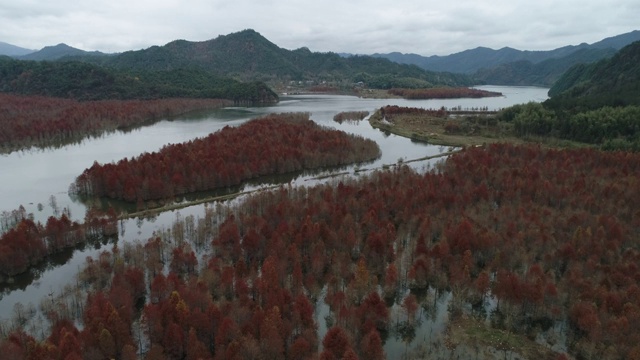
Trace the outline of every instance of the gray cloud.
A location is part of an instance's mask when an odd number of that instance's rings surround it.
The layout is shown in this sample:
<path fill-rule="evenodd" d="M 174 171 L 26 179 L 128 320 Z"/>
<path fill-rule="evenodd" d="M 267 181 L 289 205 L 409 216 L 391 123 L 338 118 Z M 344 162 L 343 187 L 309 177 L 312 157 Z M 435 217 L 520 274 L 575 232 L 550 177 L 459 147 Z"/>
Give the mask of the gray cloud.
<path fill-rule="evenodd" d="M 94 0 L 58 0 L 54 2 L 47 0 L 0 0 L 0 41 L 35 49 L 62 42 L 87 50 L 118 52 L 165 44 L 176 39 L 201 41 L 248 28 L 254 29 L 279 46 L 290 49 L 306 46 L 314 51 L 350 52 L 363 54 L 394 51 L 418 53 L 424 55 L 444 55 L 483 45 L 496 49 L 507 46 L 524 50 L 545 50 L 583 42 L 591 43 L 607 37 L 637 29 L 637 15 L 640 11 L 640 4 L 635 0 L 612 0 L 607 2 L 591 0 L 567 0 L 560 2 L 549 0 L 528 1 L 486 0 L 429 1 L 399 0 L 393 2 L 377 0 L 325 1 L 259 0 L 194 0 L 186 2 L 175 0 L 111 0 L 107 2 Z"/>

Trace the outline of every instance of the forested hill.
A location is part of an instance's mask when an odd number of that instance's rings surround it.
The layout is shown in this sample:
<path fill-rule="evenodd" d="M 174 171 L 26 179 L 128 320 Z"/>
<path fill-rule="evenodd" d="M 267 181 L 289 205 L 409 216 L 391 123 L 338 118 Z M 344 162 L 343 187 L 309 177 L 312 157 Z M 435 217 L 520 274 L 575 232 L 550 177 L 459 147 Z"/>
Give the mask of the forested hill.
<path fill-rule="evenodd" d="M 503 64 L 525 61 L 535 64 L 551 59 L 558 59 L 569 56 L 575 52 L 584 49 L 610 49 L 619 50 L 632 42 L 640 40 L 640 31 L 636 30 L 631 32 L 607 38 L 592 44 L 583 43 L 578 45 L 570 45 L 547 51 L 524 51 L 506 47 L 496 50 L 484 47 L 480 47 L 444 56 L 423 56 L 415 54 L 392 53 L 386 54 L 374 54 L 373 56 L 386 58 L 399 63 L 413 64 L 430 71 L 442 71 L 471 74 L 483 68 L 491 68 Z"/>
<path fill-rule="evenodd" d="M 530 86 L 551 86 L 566 71 L 571 67 L 577 64 L 586 64 L 595 62 L 612 56 L 617 52 L 612 48 L 583 48 L 561 58 L 552 58 L 536 63 L 526 60 L 511 62 L 479 70 L 472 76 L 480 82 L 495 85 Z"/>
<path fill-rule="evenodd" d="M 444 71 L 468 74 L 478 83 L 482 83 L 498 85 L 525 85 L 550 86 L 567 70 L 574 65 L 582 63 L 591 63 L 610 57 L 616 52 L 625 46 L 640 40 L 640 30 L 630 32 L 607 38 L 591 44 L 584 43 L 577 45 L 570 45 L 547 51 L 524 51 L 506 47 L 496 50 L 484 47 L 480 47 L 445 56 L 432 56 L 426 57 L 415 54 L 390 53 L 386 54 L 375 54 L 372 56 L 386 58 L 399 63 L 413 64 L 430 71 Z"/>
<path fill-rule="evenodd" d="M 34 50 L 32 50 L 24 48 L 14 45 L 0 41 L 0 55 L 11 56 L 21 56 L 29 54 L 34 52 Z"/>
<path fill-rule="evenodd" d="M 294 50 L 282 49 L 253 30 L 244 30 L 227 35 L 223 35 L 211 40 L 200 42 L 177 40 L 162 46 L 154 46 L 144 50 L 130 51 L 108 57 L 79 57 L 80 60 L 93 62 L 117 68 L 136 69 L 169 70 L 183 68 L 196 68 L 217 74 L 245 80 L 271 81 L 275 80 L 294 81 L 310 80 L 323 81 L 332 81 L 369 82 L 371 87 L 426 87 L 438 85 L 460 86 L 473 84 L 469 76 L 463 75 L 429 72 L 412 65 L 397 64 L 388 60 L 364 56 L 344 58 L 334 53 L 317 53 L 305 48 Z"/>
<path fill-rule="evenodd" d="M 227 77 L 219 76 L 203 70 L 195 69 L 150 70 L 140 69 L 128 70 L 111 68 L 75 61 L 32 61 L 18 60 L 0 56 L 0 92 L 28 95 L 38 95 L 87 100 L 114 99 L 200 98 L 209 98 L 228 99 L 240 103 L 271 103 L 277 101 L 277 95 L 263 83 L 257 82 L 244 83 Z"/>
<path fill-rule="evenodd" d="M 25 54 L 21 56 L 17 56 L 16 58 L 22 60 L 57 60 L 66 56 L 108 56 L 110 55 L 97 51 L 93 51 L 91 52 L 78 49 L 62 43 L 52 46 L 48 46 L 38 51 Z"/>
<path fill-rule="evenodd" d="M 604 106 L 640 105 L 640 40 L 623 48 L 610 59 L 587 65 L 577 65 L 568 70 L 555 84 L 549 91 L 551 98 L 547 101 L 547 105 L 553 108 L 570 108 L 579 110 L 592 109 Z"/>

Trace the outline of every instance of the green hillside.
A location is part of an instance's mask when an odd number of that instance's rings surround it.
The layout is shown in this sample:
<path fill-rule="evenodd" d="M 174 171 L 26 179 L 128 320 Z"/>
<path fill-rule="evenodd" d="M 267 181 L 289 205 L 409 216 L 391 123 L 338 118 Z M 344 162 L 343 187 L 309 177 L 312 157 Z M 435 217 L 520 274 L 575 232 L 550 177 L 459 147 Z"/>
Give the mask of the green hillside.
<path fill-rule="evenodd" d="M 640 40 L 623 48 L 611 58 L 588 65 L 577 65 L 569 69 L 554 85 L 549 92 L 550 98 L 545 105 L 550 108 L 559 108 L 580 110 L 598 108 L 604 106 L 640 105 Z"/>
<path fill-rule="evenodd" d="M 85 56 L 92 57 L 109 56 L 111 55 L 96 51 L 86 51 L 72 47 L 63 43 L 52 46 L 47 46 L 38 51 L 29 53 L 15 58 L 22 60 L 51 61 L 60 59 L 64 57 L 73 56 Z"/>
<path fill-rule="evenodd" d="M 177 40 L 162 46 L 154 46 L 144 50 L 132 51 L 108 57 L 78 57 L 77 59 L 120 69 L 151 70 L 169 70 L 185 68 L 196 68 L 221 76 L 231 76 L 237 79 L 247 81 L 281 81 L 351 82 L 366 81 L 368 86 L 382 88 L 401 87 L 405 85 L 413 87 L 450 86 L 465 86 L 474 84 L 469 76 L 456 74 L 430 72 L 413 65 L 402 65 L 383 59 L 366 56 L 356 56 L 345 58 L 333 53 L 322 53 L 312 52 L 306 48 L 291 50 L 280 48 L 252 29 L 224 35 L 211 40 L 200 42 Z"/>
<path fill-rule="evenodd" d="M 483 69 L 491 69 L 504 64 L 526 62 L 537 64 L 550 59 L 559 59 L 572 56 L 575 52 L 586 49 L 596 49 L 605 50 L 612 49 L 616 51 L 629 44 L 640 39 L 640 31 L 636 30 L 631 32 L 610 37 L 592 44 L 583 43 L 578 45 L 570 45 L 547 51 L 524 51 L 506 47 L 496 50 L 484 47 L 479 47 L 444 56 L 433 55 L 427 57 L 415 54 L 404 54 L 396 52 L 385 54 L 375 54 L 371 56 L 386 58 L 402 64 L 413 64 L 430 71 L 444 71 L 458 73 L 472 74 Z"/>
<path fill-rule="evenodd" d="M 532 103 L 517 105 L 504 109 L 497 115 L 498 120 L 513 127 L 514 135 L 527 139 L 553 138 L 566 140 L 598 147 L 605 150 L 640 151 L 640 42 L 635 42 L 622 49 L 611 58 L 589 65 L 576 65 L 569 70 L 558 80 L 549 93 L 551 98 L 543 103 Z"/>
<path fill-rule="evenodd" d="M 227 77 L 222 77 L 200 69 L 187 69 L 151 70 L 135 69 L 129 70 L 109 68 L 77 61 L 31 61 L 17 60 L 6 57 L 0 57 L 0 91 L 26 95 L 38 95 L 78 99 L 83 100 L 114 99 L 198 98 L 218 98 L 250 103 L 277 101 L 277 95 L 264 84 L 256 82 L 242 83 Z"/>
<path fill-rule="evenodd" d="M 0 91 L 29 95 L 40 95 L 73 98 L 84 100 L 105 99 L 142 99 L 176 97 L 201 98 L 223 98 L 245 103 L 277 101 L 277 96 L 265 83 L 275 87 L 293 82 L 314 85 L 325 84 L 341 88 L 351 88 L 355 83 L 362 82 L 368 87 L 384 89 L 395 88 L 427 88 L 437 86 L 468 86 L 474 84 L 468 75 L 430 72 L 413 65 L 402 65 L 383 59 L 364 56 L 342 57 L 334 53 L 315 53 L 306 48 L 291 50 L 280 48 L 253 30 L 245 30 L 202 42 L 177 40 L 162 46 L 154 46 L 147 49 L 106 56 L 95 56 L 60 45 L 43 50 L 40 55 L 51 54 L 54 49 L 57 55 L 63 50 L 72 52 L 54 61 L 29 61 L 4 58 L 0 60 Z"/>
<path fill-rule="evenodd" d="M 598 48 L 584 48 L 576 51 L 566 56 L 558 58 L 552 58 L 536 63 L 526 60 L 507 63 L 477 71 L 474 76 L 479 82 L 496 85 L 510 85 L 521 86 L 525 85 L 544 86 L 551 86 L 563 73 L 576 64 L 588 63 L 592 63 L 602 59 L 611 57 L 617 52 L 611 48 L 602 49 Z"/>

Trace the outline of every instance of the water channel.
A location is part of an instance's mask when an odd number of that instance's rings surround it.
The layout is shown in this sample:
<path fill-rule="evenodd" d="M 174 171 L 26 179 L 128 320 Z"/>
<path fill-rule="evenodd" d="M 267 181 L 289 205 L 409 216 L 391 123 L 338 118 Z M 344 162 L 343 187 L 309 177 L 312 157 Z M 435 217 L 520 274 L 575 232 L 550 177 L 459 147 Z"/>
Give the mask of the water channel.
<path fill-rule="evenodd" d="M 52 198 L 58 209 L 69 208 L 73 220 L 83 221 L 86 208 L 83 204 L 70 198 L 67 193 L 68 188 L 75 178 L 96 161 L 100 163 L 110 162 L 158 150 L 166 144 L 183 142 L 215 132 L 225 126 L 236 126 L 250 119 L 271 113 L 294 112 L 308 112 L 316 123 L 375 140 L 382 150 L 382 157 L 372 163 L 360 166 L 366 168 L 373 168 L 396 163 L 399 159 L 408 160 L 438 154 L 447 150 L 442 147 L 418 142 L 374 129 L 366 122 L 337 124 L 332 119 L 335 114 L 345 111 L 368 111 L 372 113 L 378 108 L 387 105 L 394 105 L 437 109 L 441 107 L 481 108 L 486 107 L 490 110 L 497 110 L 514 104 L 544 101 L 547 97 L 547 88 L 528 87 L 480 86 L 479 88 L 503 93 L 503 97 L 476 99 L 417 100 L 391 99 L 365 99 L 352 96 L 314 95 L 283 96 L 278 104 L 266 107 L 228 108 L 161 121 L 153 125 L 125 132 L 110 133 L 97 138 L 86 139 L 79 143 L 45 149 L 33 149 L 0 155 L 0 213 L 13 211 L 22 205 L 37 220 L 44 223 L 47 217 L 53 214 Z M 96 256 L 100 250 L 100 243 L 62 254 L 45 266 L 17 279 L 15 283 L 0 285 L 0 322 L 9 321 L 16 303 L 38 305 L 43 298 L 61 288 L 70 281 L 88 256 Z M 170 226 L 177 216 L 176 210 L 160 214 L 152 219 L 134 219 L 121 222 L 119 241 L 147 240 L 153 232 Z M 287 180 L 294 185 L 313 185 L 316 174 L 300 174 Z M 203 204 L 179 210 L 180 216 L 202 215 Z M 242 190 L 247 190 L 273 184 L 277 180 L 269 180 L 261 184 L 246 184 Z M 411 165 L 420 170 L 427 166 L 428 162 L 416 162 Z M 353 172 L 352 166 L 339 170 L 330 170 L 327 172 L 346 171 Z"/>

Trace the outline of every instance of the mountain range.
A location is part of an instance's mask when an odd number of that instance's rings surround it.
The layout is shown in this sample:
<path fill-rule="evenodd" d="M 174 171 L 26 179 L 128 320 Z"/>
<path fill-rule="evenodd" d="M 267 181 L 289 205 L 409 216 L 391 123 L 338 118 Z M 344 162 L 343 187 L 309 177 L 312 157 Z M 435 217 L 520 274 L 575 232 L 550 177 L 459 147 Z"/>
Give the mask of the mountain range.
<path fill-rule="evenodd" d="M 426 57 L 415 54 L 390 53 L 359 56 L 343 54 L 311 52 L 307 47 L 294 50 L 282 49 L 253 30 L 245 30 L 202 42 L 177 40 L 161 46 L 115 54 L 85 51 L 62 44 L 46 47 L 38 51 L 25 54 L 28 50 L 0 42 L 0 55 L 5 54 L 21 60 L 74 60 L 123 69 L 154 70 L 165 70 L 195 68 L 223 76 L 231 76 L 239 80 L 280 81 L 315 80 L 319 82 L 338 82 L 345 79 L 355 82 L 361 81 L 372 87 L 382 88 L 397 87 L 427 87 L 435 85 L 465 85 L 478 84 L 551 86 L 563 73 L 576 64 L 592 63 L 612 56 L 622 47 L 640 39 L 640 31 L 635 31 L 607 38 L 592 44 L 571 45 L 547 51 L 522 51 L 507 47 L 497 50 L 480 47 L 445 56 L 434 56 Z"/>
<path fill-rule="evenodd" d="M 62 43 L 54 46 L 47 46 L 40 50 L 19 56 L 14 56 L 17 58 L 23 60 L 49 61 L 58 60 L 65 57 L 74 56 L 106 56 L 107 54 L 97 51 L 90 52 L 78 49 Z"/>
<path fill-rule="evenodd" d="M 480 47 L 445 56 L 432 56 L 426 57 L 415 54 L 404 54 L 396 52 L 385 54 L 374 54 L 371 56 L 386 58 L 399 63 L 416 65 L 427 70 L 469 74 L 479 83 L 484 83 L 496 85 L 531 85 L 550 86 L 568 69 L 572 66 L 581 63 L 589 63 L 610 57 L 617 51 L 629 44 L 640 39 L 640 31 L 636 30 L 627 33 L 607 38 L 592 44 L 570 45 L 547 51 L 524 51 L 507 47 L 497 50 L 484 47 Z"/>
<path fill-rule="evenodd" d="M 537 63 L 534 63 L 528 60 L 522 60 L 500 64 L 492 67 L 478 70 L 472 76 L 480 83 L 484 83 L 496 85 L 504 85 L 523 86 L 527 85 L 540 86 L 551 86 L 563 73 L 576 64 L 585 64 L 590 63 L 613 56 L 617 50 L 610 48 L 603 49 L 595 48 L 581 48 L 566 56 L 557 58 L 550 58 Z"/>
<path fill-rule="evenodd" d="M 604 39 L 591 45 L 584 43 L 577 45 L 570 45 L 547 51 L 524 51 L 506 47 L 496 50 L 484 47 L 479 47 L 445 56 L 436 55 L 427 57 L 415 54 L 406 54 L 395 52 L 384 54 L 376 53 L 371 56 L 386 58 L 399 63 L 412 64 L 428 70 L 472 74 L 481 69 L 490 68 L 498 65 L 520 61 L 528 61 L 534 64 L 547 60 L 561 58 L 568 56 L 579 50 L 586 49 L 611 49 L 618 50 L 632 42 L 640 40 L 640 31 L 636 30 L 631 32 Z"/>
<path fill-rule="evenodd" d="M 15 57 L 16 56 L 21 56 L 29 54 L 35 52 L 35 50 L 32 50 L 24 48 L 3 42 L 0 41 L 0 55 L 11 56 Z"/>
<path fill-rule="evenodd" d="M 287 83 L 291 81 L 310 81 L 316 84 L 330 83 L 338 86 L 342 83 L 351 85 L 360 81 L 366 82 L 369 87 L 380 88 L 403 87 L 411 88 L 439 86 L 465 86 L 474 84 L 468 75 L 438 73 L 422 69 L 414 65 L 400 64 L 384 59 L 367 56 L 342 57 L 337 54 L 312 52 L 307 48 L 288 50 L 279 47 L 255 31 L 249 29 L 205 41 L 195 42 L 183 40 L 173 41 L 163 46 L 153 46 L 145 49 L 108 55 L 96 52 L 91 53 L 69 47 L 63 43 L 17 59 L 78 61 L 116 69 L 125 69 L 129 71 L 166 71 L 180 69 L 195 69 L 208 72 L 219 76 L 228 76 L 241 81 L 258 81 Z"/>

